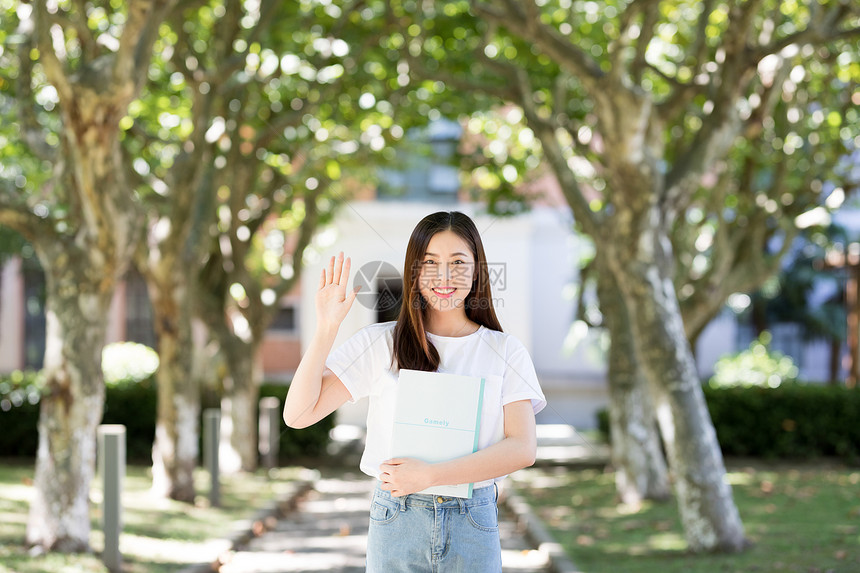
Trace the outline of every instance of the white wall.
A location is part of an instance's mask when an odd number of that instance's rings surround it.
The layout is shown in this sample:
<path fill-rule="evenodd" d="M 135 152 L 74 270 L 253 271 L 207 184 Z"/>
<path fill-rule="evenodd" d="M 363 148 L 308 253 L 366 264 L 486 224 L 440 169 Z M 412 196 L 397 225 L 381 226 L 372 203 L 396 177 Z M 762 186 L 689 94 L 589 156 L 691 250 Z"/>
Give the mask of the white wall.
<path fill-rule="evenodd" d="M 696 351 L 697 367 L 700 378 L 709 378 L 713 375 L 715 362 L 724 355 L 736 352 L 737 336 L 737 324 L 731 310 L 720 314 L 706 326 L 700 335 L 696 345 Z"/>
<path fill-rule="evenodd" d="M 7 262 L 0 270 L 2 274 L 2 280 L 0 286 L 0 372 L 8 372 L 21 368 L 23 363 L 24 326 L 25 322 L 24 307 L 24 284 L 20 258 L 15 257 Z"/>

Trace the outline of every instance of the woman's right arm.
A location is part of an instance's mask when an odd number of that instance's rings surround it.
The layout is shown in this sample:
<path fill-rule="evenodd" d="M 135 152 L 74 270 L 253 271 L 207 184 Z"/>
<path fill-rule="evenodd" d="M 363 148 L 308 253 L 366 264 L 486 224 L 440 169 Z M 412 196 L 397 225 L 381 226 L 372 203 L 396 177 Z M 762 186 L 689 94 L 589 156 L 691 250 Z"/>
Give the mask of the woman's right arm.
<path fill-rule="evenodd" d="M 316 297 L 317 329 L 303 357 L 292 380 L 285 402 L 283 416 L 285 423 L 292 428 L 305 428 L 319 421 L 349 400 L 351 395 L 337 376 L 324 365 L 331 350 L 339 327 L 352 305 L 358 289 L 346 294 L 346 286 L 349 277 L 350 261 L 348 257 L 344 260 L 342 251 L 337 258 L 331 257 L 327 272 L 323 269 Z"/>

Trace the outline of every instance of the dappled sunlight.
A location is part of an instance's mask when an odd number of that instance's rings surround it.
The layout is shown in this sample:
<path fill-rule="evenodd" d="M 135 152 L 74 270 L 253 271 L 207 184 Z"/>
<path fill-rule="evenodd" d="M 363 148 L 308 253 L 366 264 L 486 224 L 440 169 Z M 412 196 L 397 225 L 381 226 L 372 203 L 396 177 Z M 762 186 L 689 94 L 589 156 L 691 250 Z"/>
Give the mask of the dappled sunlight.
<path fill-rule="evenodd" d="M 829 461 L 812 464 L 745 460 L 742 465 L 731 465 L 725 479 L 732 487 L 747 537 L 755 545 L 740 554 L 694 554 L 689 552 L 674 498 L 660 504 L 646 499 L 637 512 L 619 502 L 615 492 L 614 476 L 611 472 L 550 468 L 519 473 L 515 476 L 521 495 L 529 502 L 573 560 L 584 571 L 626 573 L 741 571 L 761 570 L 772 565 L 774 556 L 780 556 L 782 566 L 766 570 L 804 571 L 817 570 L 849 571 L 860 570 L 860 501 L 857 495 L 860 472 Z"/>
<path fill-rule="evenodd" d="M 304 507 L 311 512 L 329 513 L 335 515 L 346 513 L 363 513 L 369 511 L 370 507 L 370 497 L 366 495 L 366 498 L 351 499 L 345 498 L 339 498 L 332 500 L 309 500 L 304 502 Z"/>
<path fill-rule="evenodd" d="M 126 573 L 172 573 L 191 563 L 209 562 L 229 549 L 230 543 L 225 539 L 235 531 L 248 529 L 254 525 L 250 513 L 287 496 L 295 489 L 297 479 L 315 475 L 302 468 L 280 468 L 269 472 L 262 470 L 255 473 L 222 476 L 221 487 L 222 507 L 210 508 L 207 497 L 209 477 L 201 467 L 195 471 L 195 483 L 198 489 L 197 503 L 191 505 L 158 496 L 151 491 L 152 480 L 150 467 L 129 466 L 123 483 L 122 502 L 123 531 L 120 537 L 120 550 L 123 555 Z M 33 497 L 33 486 L 28 476 L 32 473 L 31 467 L 13 466 L 3 470 L 0 486 L 0 564 L 0 573 L 41 573 L 45 571 L 84 572 L 103 572 L 98 553 L 105 547 L 102 530 L 101 483 L 97 475 L 93 481 L 90 493 L 91 547 L 95 555 L 57 557 L 54 553 L 32 558 L 23 546 L 30 501 Z M 345 509 L 342 504 L 335 504 L 337 512 Z"/>
<path fill-rule="evenodd" d="M 19 543 L 23 542 L 22 531 L 26 528 L 27 514 L 12 515 L 5 513 L 0 513 L 0 540 L 4 543 Z"/>
<path fill-rule="evenodd" d="M 679 533 L 669 533 L 653 534 L 649 539 L 649 547 L 659 550 L 671 550 L 676 551 L 685 550 L 687 545 L 683 535 Z"/>
<path fill-rule="evenodd" d="M 734 486 L 739 485 L 748 485 L 753 482 L 753 475 L 749 473 L 745 472 L 727 472 L 724 477 L 724 481 L 730 485 Z"/>
<path fill-rule="evenodd" d="M 291 553 L 287 554 L 279 551 L 270 553 L 264 552 L 255 552 L 252 556 L 246 553 L 241 553 L 237 555 L 220 568 L 219 573 L 243 573 L 252 569 L 255 573 L 278 573 L 288 570 L 309 572 L 314 571 L 326 572 L 336 570 L 342 567 L 364 567 L 365 558 L 363 553 L 354 555 L 345 555 L 337 553 L 309 553 L 305 554 Z"/>
<path fill-rule="evenodd" d="M 9 501 L 23 502 L 29 505 L 34 497 L 34 490 L 31 484 L 15 484 L 5 485 L 4 483 L 2 496 L 4 500 Z"/>
<path fill-rule="evenodd" d="M 547 566 L 549 560 L 548 555 L 544 552 L 536 550 L 521 550 L 519 551 L 502 549 L 502 563 L 505 568 L 520 569 L 536 569 Z"/>
<path fill-rule="evenodd" d="M 228 541 L 217 539 L 210 539 L 195 543 L 191 543 L 186 540 L 168 539 L 159 539 L 123 533 L 120 537 L 120 551 L 129 558 L 135 557 L 139 560 L 152 560 L 164 563 L 186 564 L 196 562 L 206 562 L 211 560 L 213 556 L 217 555 L 229 549 L 230 545 Z"/>

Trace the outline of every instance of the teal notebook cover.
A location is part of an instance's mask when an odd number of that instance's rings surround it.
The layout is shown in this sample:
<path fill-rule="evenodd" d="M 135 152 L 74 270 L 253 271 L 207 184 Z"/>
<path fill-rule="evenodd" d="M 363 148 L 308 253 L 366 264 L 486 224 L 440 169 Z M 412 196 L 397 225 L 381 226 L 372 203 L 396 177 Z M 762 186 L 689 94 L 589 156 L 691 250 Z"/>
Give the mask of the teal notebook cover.
<path fill-rule="evenodd" d="M 401 369 L 398 382 L 392 439 L 392 457 L 412 457 L 431 463 L 446 461 L 476 452 L 478 447 L 484 384 L 483 377 Z M 419 492 L 452 497 L 471 498 L 473 483 L 465 483 L 432 487 Z"/>

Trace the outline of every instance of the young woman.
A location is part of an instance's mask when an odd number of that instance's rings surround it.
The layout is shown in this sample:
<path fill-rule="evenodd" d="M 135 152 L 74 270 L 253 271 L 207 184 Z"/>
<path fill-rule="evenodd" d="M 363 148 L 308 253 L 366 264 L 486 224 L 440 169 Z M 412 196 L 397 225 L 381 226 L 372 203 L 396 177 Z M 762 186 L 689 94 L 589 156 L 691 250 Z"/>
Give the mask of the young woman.
<path fill-rule="evenodd" d="M 346 291 L 351 261 L 340 253 L 322 272 L 316 297 L 317 329 L 291 383 L 283 414 L 287 425 L 301 429 L 315 423 L 345 403 L 369 397 L 366 446 L 359 466 L 363 472 L 378 480 L 372 499 L 366 570 L 373 573 L 461 572 L 492 573 L 501 572 L 501 554 L 497 515 L 497 483 L 514 470 L 533 465 L 536 449 L 535 414 L 546 405 L 530 356 L 518 338 L 503 333 L 493 307 L 489 275 L 482 242 L 474 222 L 461 212 L 436 212 L 419 221 L 408 242 L 403 273 L 403 301 L 398 320 L 364 327 L 330 354 L 337 330 L 356 297 L 357 290 Z M 400 368 L 484 377 L 485 383 L 477 453 L 433 465 L 413 458 L 389 458 L 396 384 Z M 474 482 L 473 495 L 468 499 L 415 493 L 433 486 Z"/>

